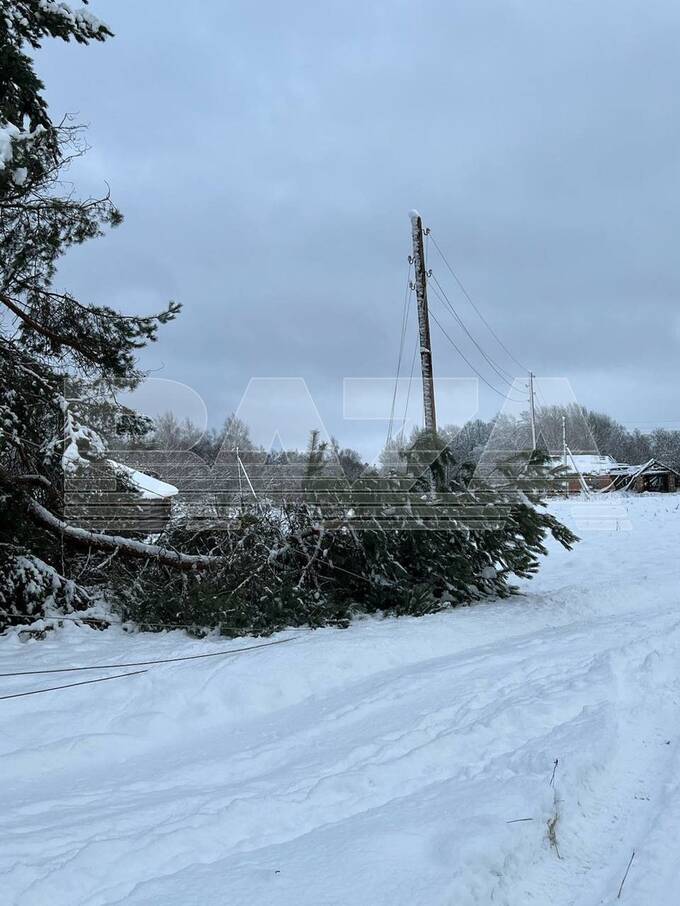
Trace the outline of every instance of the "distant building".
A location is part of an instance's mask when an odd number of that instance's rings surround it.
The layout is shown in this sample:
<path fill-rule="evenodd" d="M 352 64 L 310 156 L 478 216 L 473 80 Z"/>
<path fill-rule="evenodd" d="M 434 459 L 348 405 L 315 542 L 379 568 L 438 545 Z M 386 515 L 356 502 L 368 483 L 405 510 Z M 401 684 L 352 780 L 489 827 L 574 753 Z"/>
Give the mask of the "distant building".
<path fill-rule="evenodd" d="M 551 463 L 556 472 L 556 493 L 579 494 L 585 489 L 600 492 L 620 491 L 670 493 L 680 491 L 680 472 L 654 459 L 640 465 L 630 465 L 618 462 L 608 455 L 581 453 L 572 454 L 567 452 L 565 468 L 563 456 L 551 456 Z"/>
<path fill-rule="evenodd" d="M 650 492 L 671 493 L 680 490 L 680 472 L 655 459 L 651 459 L 647 462 L 638 466 L 620 464 L 612 473 L 613 490 L 624 490 L 638 492 Z"/>

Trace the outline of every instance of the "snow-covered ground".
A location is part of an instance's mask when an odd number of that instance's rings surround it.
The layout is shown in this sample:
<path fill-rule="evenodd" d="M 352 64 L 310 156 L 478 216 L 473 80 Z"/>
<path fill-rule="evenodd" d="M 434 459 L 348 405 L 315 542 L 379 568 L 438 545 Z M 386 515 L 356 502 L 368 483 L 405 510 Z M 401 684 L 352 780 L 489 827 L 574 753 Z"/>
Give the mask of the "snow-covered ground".
<path fill-rule="evenodd" d="M 108 904 L 143 906 L 425 906 L 483 904 L 554 906 L 626 903 L 641 906 L 680 903 L 680 638 L 680 496 L 651 496 L 593 503 L 556 502 L 554 510 L 579 530 L 584 540 L 571 554 L 555 548 L 522 597 L 418 619 L 361 620 L 345 631 L 291 632 L 292 642 L 241 654 L 158 666 L 143 675 L 0 702 L 0 901 L 7 906 L 76 906 Z M 0 637 L 0 672 L 135 661 L 249 645 L 249 641 L 194 641 L 179 633 L 125 635 L 121 630 L 98 632 L 71 625 L 42 642 L 23 643 L 15 636 Z M 110 669 L 85 673 L 1 679 L 0 695 L 124 672 Z M 617 895 L 633 850 L 635 855 L 619 899 Z"/>

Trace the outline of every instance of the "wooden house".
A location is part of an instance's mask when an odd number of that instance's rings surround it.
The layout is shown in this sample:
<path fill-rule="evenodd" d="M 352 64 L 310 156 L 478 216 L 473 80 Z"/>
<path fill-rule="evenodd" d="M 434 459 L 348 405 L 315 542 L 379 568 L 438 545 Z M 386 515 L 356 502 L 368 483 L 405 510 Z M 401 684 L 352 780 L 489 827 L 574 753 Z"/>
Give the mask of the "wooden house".
<path fill-rule="evenodd" d="M 88 529 L 113 534 L 134 534 L 155 535 L 164 530 L 171 516 L 172 498 L 178 493 L 178 489 L 154 476 L 112 460 L 108 460 L 99 466 L 94 465 L 83 472 L 67 477 L 65 484 L 65 515 L 68 521 Z"/>

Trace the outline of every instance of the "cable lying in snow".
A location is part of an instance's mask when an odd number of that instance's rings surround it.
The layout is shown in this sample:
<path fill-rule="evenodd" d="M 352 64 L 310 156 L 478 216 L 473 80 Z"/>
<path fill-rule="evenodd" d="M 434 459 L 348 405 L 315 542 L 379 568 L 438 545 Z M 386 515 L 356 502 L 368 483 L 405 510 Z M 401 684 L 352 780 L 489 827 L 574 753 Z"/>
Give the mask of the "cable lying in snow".
<path fill-rule="evenodd" d="M 61 668 L 55 668 L 16 672 L 0 673 L 0 678 L 71 672 L 106 669 L 117 669 L 129 667 L 146 666 L 214 657 L 232 655 L 242 652 L 282 644 L 293 640 L 295 636 L 290 638 L 238 648 L 200 654 L 145 661 L 114 664 L 106 664 Z M 38 690 L 42 692 L 51 690 Z M 1 700 L 6 696 L 0 696 Z"/>
<path fill-rule="evenodd" d="M 67 684 L 41 689 L 9 694 L 1 695 L 0 700 L 4 700 L 34 695 L 64 689 L 103 682 L 126 677 L 138 675 L 148 672 L 147 670 L 141 670 L 128 673 Z"/>

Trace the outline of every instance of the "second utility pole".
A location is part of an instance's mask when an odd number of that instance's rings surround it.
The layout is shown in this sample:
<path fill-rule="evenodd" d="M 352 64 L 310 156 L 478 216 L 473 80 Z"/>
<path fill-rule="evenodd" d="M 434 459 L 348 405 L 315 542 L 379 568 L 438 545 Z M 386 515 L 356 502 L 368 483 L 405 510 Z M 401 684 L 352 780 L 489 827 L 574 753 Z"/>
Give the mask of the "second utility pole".
<path fill-rule="evenodd" d="M 433 439 L 437 432 L 432 361 L 427 294 L 427 277 L 424 252 L 422 220 L 420 214 L 414 210 L 409 213 L 411 223 L 413 251 L 413 260 L 419 328 L 421 366 L 423 386 L 424 420 L 425 430 Z"/>
<path fill-rule="evenodd" d="M 534 386 L 534 376 L 533 372 L 529 372 L 530 413 L 532 441 L 532 450 L 536 450 L 537 442 L 536 430 L 535 409 Z"/>

